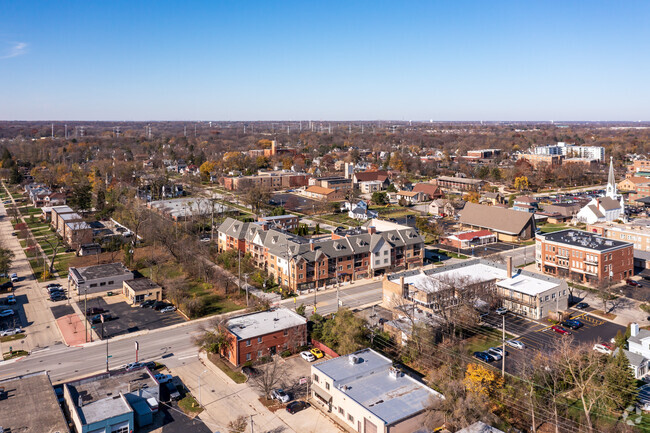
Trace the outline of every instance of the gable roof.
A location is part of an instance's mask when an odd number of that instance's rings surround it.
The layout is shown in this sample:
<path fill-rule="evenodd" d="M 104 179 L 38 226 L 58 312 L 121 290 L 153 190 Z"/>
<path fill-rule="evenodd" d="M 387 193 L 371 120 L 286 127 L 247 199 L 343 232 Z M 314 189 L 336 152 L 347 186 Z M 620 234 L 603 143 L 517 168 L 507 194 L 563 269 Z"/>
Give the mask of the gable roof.
<path fill-rule="evenodd" d="M 603 209 L 608 210 L 612 210 L 619 209 L 621 206 L 620 202 L 610 197 L 604 197 L 600 198 L 600 204 Z"/>
<path fill-rule="evenodd" d="M 463 224 L 481 227 L 508 234 L 516 235 L 520 234 L 529 223 L 534 223 L 534 214 L 503 208 L 496 206 L 488 206 L 467 202 L 460 214 L 459 222 Z"/>
<path fill-rule="evenodd" d="M 413 192 L 421 192 L 426 194 L 430 196 L 441 195 L 443 194 L 440 188 L 437 184 L 427 183 L 418 183 L 413 186 Z"/>
<path fill-rule="evenodd" d="M 357 182 L 368 181 L 373 181 L 378 180 L 384 182 L 388 177 L 388 171 L 365 171 L 363 172 L 354 173 L 354 176 Z"/>

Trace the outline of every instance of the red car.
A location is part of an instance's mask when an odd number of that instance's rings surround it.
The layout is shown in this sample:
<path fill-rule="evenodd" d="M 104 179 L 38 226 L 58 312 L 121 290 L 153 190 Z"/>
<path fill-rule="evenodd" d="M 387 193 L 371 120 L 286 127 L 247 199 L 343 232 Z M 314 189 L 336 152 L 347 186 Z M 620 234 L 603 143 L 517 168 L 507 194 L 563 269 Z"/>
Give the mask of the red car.
<path fill-rule="evenodd" d="M 627 279 L 625 284 L 635 287 L 641 286 L 639 285 L 641 284 L 636 281 L 629 279 Z"/>
<path fill-rule="evenodd" d="M 562 335 L 571 335 L 571 332 L 567 330 L 560 326 L 552 326 L 551 328 L 553 331 Z"/>

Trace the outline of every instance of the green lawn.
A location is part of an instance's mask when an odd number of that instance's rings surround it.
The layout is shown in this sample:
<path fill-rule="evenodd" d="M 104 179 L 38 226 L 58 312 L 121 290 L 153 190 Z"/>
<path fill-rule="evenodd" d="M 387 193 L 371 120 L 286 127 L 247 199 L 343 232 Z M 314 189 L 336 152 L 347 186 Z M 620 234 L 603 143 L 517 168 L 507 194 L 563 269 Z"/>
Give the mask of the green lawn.
<path fill-rule="evenodd" d="M 330 214 L 319 216 L 328 222 L 332 222 L 337 225 L 342 225 L 355 227 L 360 225 L 361 223 L 354 219 L 348 217 L 347 213 L 342 213 L 338 214 Z"/>
<path fill-rule="evenodd" d="M 247 379 L 245 375 L 239 372 L 232 370 L 227 363 L 223 360 L 216 354 L 208 353 L 208 359 L 221 370 L 236 383 L 240 384 L 246 382 Z"/>
<path fill-rule="evenodd" d="M 188 414 L 197 414 L 202 413 L 203 409 L 193 397 L 188 393 L 185 397 L 178 402 L 179 408 L 184 412 Z"/>
<path fill-rule="evenodd" d="M 33 230 L 37 228 L 48 228 L 50 224 L 39 219 L 35 219 L 34 221 L 30 221 L 29 217 L 27 220 L 27 224 L 29 228 Z"/>
<path fill-rule="evenodd" d="M 7 342 L 24 339 L 25 338 L 25 334 L 24 333 L 21 333 L 17 334 L 8 336 L 0 337 L 0 342 L 6 343 Z"/>
<path fill-rule="evenodd" d="M 481 327 L 480 333 L 466 340 L 466 349 L 470 355 L 477 351 L 484 351 L 492 347 L 500 346 L 502 342 L 502 332 L 493 328 Z M 506 339 L 510 339 L 514 337 L 506 333 Z"/>
<path fill-rule="evenodd" d="M 543 233 L 550 233 L 558 231 L 567 229 L 569 228 L 567 225 L 563 224 L 546 224 L 540 227 L 540 231 Z"/>

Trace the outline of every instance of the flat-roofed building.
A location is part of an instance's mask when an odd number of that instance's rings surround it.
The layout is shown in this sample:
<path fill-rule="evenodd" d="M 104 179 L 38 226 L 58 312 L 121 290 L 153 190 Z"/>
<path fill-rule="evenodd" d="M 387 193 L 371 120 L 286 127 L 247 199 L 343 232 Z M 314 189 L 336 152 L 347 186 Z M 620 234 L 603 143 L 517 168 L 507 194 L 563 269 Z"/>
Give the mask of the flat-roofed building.
<path fill-rule="evenodd" d="M 0 380 L 0 431 L 11 433 L 17 432 L 31 433 L 52 432 L 69 433 L 68 426 L 49 377 L 47 371 L 37 371 Z"/>
<path fill-rule="evenodd" d="M 452 265 L 421 271 L 409 271 L 391 275 L 383 280 L 383 306 L 393 310 L 408 303 L 415 304 L 416 308 L 431 314 L 434 319 L 443 309 L 455 308 L 461 299 L 472 299 L 473 304 L 480 300 L 488 304 L 496 297 L 503 306 L 514 312 L 537 320 L 546 317 L 550 311 L 565 311 L 568 307 L 568 287 L 566 281 L 540 274 L 513 268 L 511 259 L 509 256 L 505 265 L 481 259 L 472 260 Z"/>
<path fill-rule="evenodd" d="M 345 199 L 346 190 L 341 189 L 337 190 L 330 188 L 313 185 L 308 187 L 304 191 L 304 195 L 311 198 L 322 201 L 341 201 Z"/>
<path fill-rule="evenodd" d="M 450 246 L 454 248 L 459 248 L 463 249 L 468 248 L 472 248 L 497 242 L 497 236 L 489 230 L 478 230 L 480 231 L 475 231 L 456 233 L 448 236 L 441 239 L 441 244 Z"/>
<path fill-rule="evenodd" d="M 65 235 L 64 239 L 70 248 L 79 249 L 82 245 L 91 243 L 93 239 L 93 227 L 84 221 L 76 221 L 74 222 L 66 222 L 64 231 Z"/>
<path fill-rule="evenodd" d="M 633 243 L 629 242 L 604 238 L 596 233 L 569 229 L 550 233 L 536 235 L 536 261 L 537 269 L 542 272 L 564 278 L 569 278 L 597 284 L 609 280 L 614 281 L 625 280 L 633 275 L 634 263 Z"/>
<path fill-rule="evenodd" d="M 348 355 L 327 360 L 310 365 L 312 378 L 311 393 L 317 406 L 347 430 L 366 433 L 413 432 L 422 427 L 426 411 L 432 399 L 444 399 L 441 394 L 394 367 L 392 360 L 370 349 L 364 349 Z"/>
<path fill-rule="evenodd" d="M 157 407 L 160 400 L 160 386 L 148 368 L 144 367 L 133 371 L 113 371 L 65 383 L 63 387 L 64 395 L 64 403 L 77 433 L 130 433 L 136 431 L 136 427 L 143 427 L 153 423 L 153 414 Z"/>
<path fill-rule="evenodd" d="M 60 206 L 54 206 L 50 208 L 50 219 L 52 228 L 57 232 L 59 232 L 59 226 L 60 222 L 59 219 L 59 215 L 75 213 L 73 209 L 66 205 Z"/>
<path fill-rule="evenodd" d="M 110 263 L 78 268 L 72 267 L 69 268 L 68 280 L 69 284 L 79 295 L 87 293 L 94 294 L 110 291 L 122 292 L 123 282 L 134 279 L 134 274 L 121 263 Z"/>
<path fill-rule="evenodd" d="M 475 190 L 479 190 L 486 182 L 479 179 L 475 179 L 459 177 L 441 176 L 436 179 L 436 183 L 443 189 L 455 190 L 464 191 Z"/>
<path fill-rule="evenodd" d="M 145 301 L 153 300 L 154 301 L 162 301 L 162 287 L 152 281 L 148 278 L 138 278 L 131 280 L 123 281 L 123 288 L 122 293 L 126 298 L 128 303 L 133 304 L 139 304 Z"/>
<path fill-rule="evenodd" d="M 342 190 L 346 191 L 351 189 L 353 185 L 352 179 L 347 178 L 340 176 L 332 176 L 330 177 L 311 178 L 309 181 L 309 186 L 318 186 L 335 190 Z"/>
<path fill-rule="evenodd" d="M 228 319 L 221 327 L 226 333 L 230 345 L 222 350 L 222 354 L 233 365 L 238 366 L 246 362 L 254 362 L 266 357 L 275 355 L 287 350 L 295 353 L 299 347 L 304 346 L 307 342 L 307 323 L 306 318 L 286 308 L 278 308 L 278 309 L 248 314 Z"/>

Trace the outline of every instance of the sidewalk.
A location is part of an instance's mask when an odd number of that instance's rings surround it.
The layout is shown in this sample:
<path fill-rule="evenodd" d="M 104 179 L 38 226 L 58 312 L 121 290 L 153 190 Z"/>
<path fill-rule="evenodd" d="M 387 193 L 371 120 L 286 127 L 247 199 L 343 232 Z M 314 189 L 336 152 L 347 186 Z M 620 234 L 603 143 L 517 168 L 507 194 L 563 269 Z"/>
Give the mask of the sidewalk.
<path fill-rule="evenodd" d="M 249 422 L 247 432 L 250 427 L 250 419 L 252 414 L 255 432 L 279 431 L 305 433 L 338 433 L 342 431 L 331 421 L 314 408 L 308 408 L 296 414 L 292 415 L 281 409 L 274 413 L 270 411 L 260 403 L 258 394 L 251 384 L 236 384 L 217 367 L 208 361 L 204 353 L 200 353 L 199 360 L 182 366 L 171 369 L 173 374 L 178 376 L 196 399 L 201 402 L 205 410 L 199 416 L 208 427 L 214 430 L 228 431 L 227 424 L 243 415 Z M 199 393 L 199 377 L 200 375 L 201 389 Z"/>

